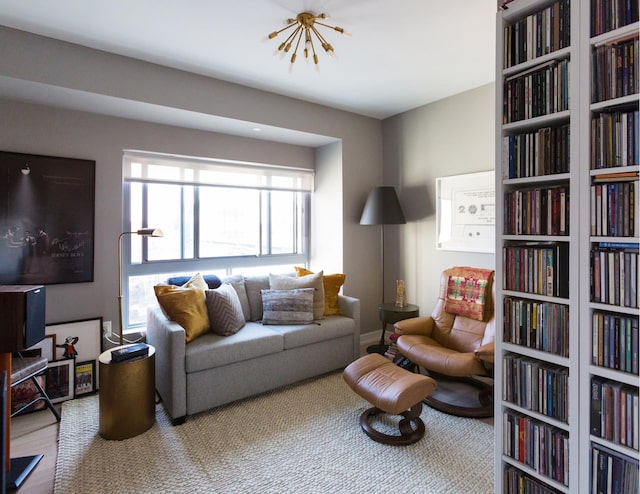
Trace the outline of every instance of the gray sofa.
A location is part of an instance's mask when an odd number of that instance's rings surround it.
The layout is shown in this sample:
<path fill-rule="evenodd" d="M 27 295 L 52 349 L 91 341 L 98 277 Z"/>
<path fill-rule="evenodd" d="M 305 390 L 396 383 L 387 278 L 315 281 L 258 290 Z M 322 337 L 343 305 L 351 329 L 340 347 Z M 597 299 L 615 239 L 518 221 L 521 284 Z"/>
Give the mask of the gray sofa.
<path fill-rule="evenodd" d="M 260 322 L 262 318 L 262 305 L 260 289 L 269 289 L 269 276 L 244 277 L 251 316 L 242 329 L 231 336 L 220 336 L 209 332 L 188 343 L 185 342 L 185 331 L 180 325 L 168 319 L 159 306 L 149 307 L 147 321 L 147 342 L 156 348 L 156 388 L 174 425 L 184 422 L 187 416 L 311 377 L 342 368 L 359 357 L 360 319 L 360 301 L 355 298 L 339 295 L 338 303 L 342 316 L 328 316 L 309 325 L 264 325 Z"/>

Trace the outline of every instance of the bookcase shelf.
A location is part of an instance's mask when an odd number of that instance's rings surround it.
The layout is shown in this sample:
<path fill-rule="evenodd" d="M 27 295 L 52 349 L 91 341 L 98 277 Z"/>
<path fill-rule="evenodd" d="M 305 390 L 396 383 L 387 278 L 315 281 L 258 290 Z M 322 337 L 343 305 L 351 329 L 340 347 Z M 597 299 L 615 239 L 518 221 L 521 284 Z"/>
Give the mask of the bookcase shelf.
<path fill-rule="evenodd" d="M 503 453 L 495 459 L 495 492 L 516 493 L 526 478 L 528 492 L 576 492 L 609 494 L 622 485 L 637 491 L 639 452 L 625 444 L 639 431 L 637 397 L 640 378 L 632 369 L 637 350 L 638 294 L 638 262 L 640 186 L 639 98 L 638 74 L 638 3 L 613 0 L 515 0 L 505 3 L 497 14 L 496 117 L 496 196 L 504 211 L 496 217 L 496 309 L 495 428 L 496 450 Z M 571 475 L 546 475 L 532 459 L 542 446 L 536 434 L 553 433 L 563 446 L 561 462 Z M 532 398 L 541 376 L 561 376 L 562 394 L 551 398 L 568 400 L 568 416 L 563 408 L 546 408 Z M 564 210 L 564 229 L 549 228 L 551 218 L 559 210 L 548 208 L 551 196 L 563 192 L 571 205 Z M 539 311 L 563 306 L 563 318 L 538 324 Z M 622 482 L 608 491 L 605 480 L 614 467 Z M 522 454 L 521 439 L 512 437 L 523 429 L 528 436 L 524 461 L 514 457 Z M 601 429 L 591 429 L 594 410 L 605 411 Z M 535 250 L 558 245 L 553 263 Z M 560 291 L 539 286 L 550 276 L 563 285 Z M 564 87 L 548 91 L 548 84 L 541 85 L 538 72 Z M 550 348 L 546 343 L 550 336 L 563 338 L 563 346 Z M 619 406 L 613 415 L 612 396 L 625 400 L 624 413 Z M 608 393 L 592 399 L 592 382 Z M 616 421 L 616 436 L 611 436 L 611 421 Z M 605 10 L 619 8 L 611 17 Z M 600 402 L 602 410 L 591 406 Z M 529 377 L 539 371 L 537 380 Z M 557 13 L 566 15 L 560 22 Z"/>

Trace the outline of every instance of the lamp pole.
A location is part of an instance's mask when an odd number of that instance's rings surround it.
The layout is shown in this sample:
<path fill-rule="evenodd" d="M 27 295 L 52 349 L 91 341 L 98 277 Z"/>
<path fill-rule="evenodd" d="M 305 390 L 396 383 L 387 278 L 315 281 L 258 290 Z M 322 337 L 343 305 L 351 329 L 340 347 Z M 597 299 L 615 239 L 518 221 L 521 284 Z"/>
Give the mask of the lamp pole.
<path fill-rule="evenodd" d="M 122 294 L 122 240 L 124 236 L 134 234 L 147 237 L 163 237 L 164 235 L 161 229 L 146 228 L 133 231 L 122 232 L 119 236 L 118 241 L 118 299 L 119 321 L 119 344 L 124 345 L 124 339 L 123 335 L 124 331 L 123 325 Z"/>

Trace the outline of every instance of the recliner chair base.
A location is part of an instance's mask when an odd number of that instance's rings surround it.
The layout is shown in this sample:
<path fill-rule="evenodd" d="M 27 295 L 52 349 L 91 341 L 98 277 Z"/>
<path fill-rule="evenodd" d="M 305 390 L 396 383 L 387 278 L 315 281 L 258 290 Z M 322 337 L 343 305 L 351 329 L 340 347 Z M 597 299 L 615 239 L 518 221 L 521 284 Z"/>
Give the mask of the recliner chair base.
<path fill-rule="evenodd" d="M 399 421 L 400 435 L 385 434 L 372 427 L 371 422 L 372 418 L 379 414 L 387 413 L 376 407 L 372 407 L 364 411 L 360 418 L 360 424 L 363 430 L 369 437 L 377 442 L 389 445 L 397 445 L 402 446 L 412 444 L 420 440 L 425 435 L 425 426 L 420 417 L 422 406 L 422 402 L 420 402 L 401 414 L 404 418 Z"/>
<path fill-rule="evenodd" d="M 425 404 L 441 412 L 456 416 L 472 418 L 488 418 L 494 416 L 493 395 L 493 384 L 470 377 L 454 377 L 428 372 L 429 376 L 434 378 L 438 384 L 437 390 L 423 400 Z"/>

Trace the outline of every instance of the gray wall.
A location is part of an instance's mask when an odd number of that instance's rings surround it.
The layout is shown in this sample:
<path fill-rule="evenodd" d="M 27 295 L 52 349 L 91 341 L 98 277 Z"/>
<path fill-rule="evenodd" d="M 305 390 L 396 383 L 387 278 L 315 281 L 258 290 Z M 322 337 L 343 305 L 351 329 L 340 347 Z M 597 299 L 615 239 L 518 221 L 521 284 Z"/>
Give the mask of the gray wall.
<path fill-rule="evenodd" d="M 409 302 L 420 304 L 423 314 L 430 312 L 436 294 L 439 271 L 455 264 L 494 267 L 494 256 L 437 251 L 435 247 L 435 177 L 494 169 L 494 93 L 492 84 L 380 121 L 358 115 L 22 32 L 0 26 L 0 86 L 18 88 L 8 92 L 0 103 L 0 150 L 97 160 L 95 281 L 91 283 L 51 286 L 48 291 L 47 321 L 51 323 L 101 315 L 107 320 L 117 321 L 117 237 L 121 230 L 122 204 L 122 149 L 133 149 L 317 167 L 317 192 L 314 200 L 312 269 L 347 273 L 344 292 L 362 299 L 362 332 L 366 333 L 380 328 L 377 311 L 381 284 L 379 228 L 358 225 L 368 190 L 377 185 L 396 185 L 408 220 L 407 225 L 386 227 L 386 302 L 395 300 L 395 280 L 404 278 Z M 187 128 L 211 116 L 332 137 L 333 142 L 316 149 Z M 43 105 L 20 101 L 19 89 L 28 86 L 32 95 L 57 94 L 57 104 L 42 96 Z M 183 122 L 180 127 L 161 124 L 167 110 L 180 113 Z M 80 102 L 86 112 L 53 107 L 53 104 L 77 109 Z M 137 116 L 141 107 L 150 118 Z M 104 113 L 136 118 L 118 118 Z"/>
<path fill-rule="evenodd" d="M 161 110 L 175 110 L 196 120 L 204 116 L 217 116 L 333 137 L 338 144 L 316 150 L 176 127 L 5 100 L 0 102 L 0 150 L 92 159 L 97 161 L 96 238 L 96 269 L 94 283 L 51 286 L 48 291 L 47 322 L 55 322 L 102 315 L 107 320 L 117 321 L 117 237 L 121 230 L 122 206 L 122 149 L 127 148 L 193 155 L 301 165 L 318 157 L 319 205 L 326 201 L 323 191 L 340 204 L 328 207 L 333 221 L 314 220 L 314 234 L 324 242 L 331 242 L 331 249 L 325 255 L 320 244 L 313 247 L 314 262 L 311 268 L 332 271 L 343 271 L 347 276 L 343 292 L 362 298 L 362 328 L 377 327 L 377 298 L 370 297 L 368 288 L 379 276 L 378 251 L 366 247 L 378 242 L 374 232 L 357 224 L 368 190 L 382 182 L 382 124 L 378 120 L 224 82 L 6 28 L 0 26 L 0 82 L 9 87 L 29 87 L 32 94 L 55 94 L 65 100 L 62 104 L 73 107 L 78 102 L 95 105 L 95 113 L 144 108 L 150 115 L 165 115 Z"/>
<path fill-rule="evenodd" d="M 392 117 L 383 121 L 384 163 L 384 177 L 386 185 L 395 185 L 407 220 L 407 225 L 387 227 L 387 234 L 396 231 L 397 236 L 387 235 L 386 248 L 387 265 L 385 296 L 387 302 L 395 301 L 395 279 L 404 279 L 408 303 L 419 304 L 422 316 L 430 314 L 437 297 L 440 273 L 445 268 L 458 265 L 495 268 L 495 259 L 493 254 L 444 251 L 436 249 L 436 178 L 495 169 L 494 135 L 495 131 L 494 84 L 489 84 Z M 395 256 L 387 254 L 394 251 Z"/>

